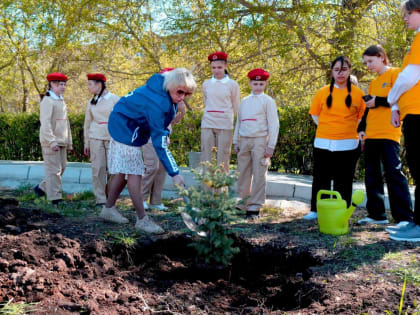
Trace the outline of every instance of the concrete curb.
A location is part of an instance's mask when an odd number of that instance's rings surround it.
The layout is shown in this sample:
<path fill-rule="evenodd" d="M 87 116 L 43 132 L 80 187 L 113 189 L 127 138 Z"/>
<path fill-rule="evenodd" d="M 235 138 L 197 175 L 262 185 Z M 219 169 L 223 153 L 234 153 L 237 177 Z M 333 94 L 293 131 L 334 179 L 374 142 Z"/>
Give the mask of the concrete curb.
<path fill-rule="evenodd" d="M 275 205 L 275 200 L 285 199 L 295 199 L 308 202 L 311 197 L 312 176 L 308 176 L 274 173 L 270 172 L 267 177 L 267 198 L 273 200 L 270 204 Z M 0 186 L 4 187 L 15 188 L 27 184 L 36 186 L 44 177 L 44 169 L 43 162 L 29 161 L 3 161 L 0 161 Z M 69 162 L 62 178 L 64 192 L 73 193 L 92 190 L 91 171 L 90 163 L 83 163 Z M 163 198 L 173 198 L 177 196 L 177 190 L 172 184 L 171 178 L 168 175 L 164 185 Z M 197 185 L 192 173 L 189 168 L 181 168 L 181 173 L 184 177 L 187 186 Z M 355 182 L 352 189 L 365 189 L 364 184 L 360 182 Z M 387 194 L 385 198 L 386 207 L 390 208 Z M 414 201 L 414 188 L 410 187 L 413 199 Z M 128 194 L 128 190 L 124 189 L 123 194 Z"/>

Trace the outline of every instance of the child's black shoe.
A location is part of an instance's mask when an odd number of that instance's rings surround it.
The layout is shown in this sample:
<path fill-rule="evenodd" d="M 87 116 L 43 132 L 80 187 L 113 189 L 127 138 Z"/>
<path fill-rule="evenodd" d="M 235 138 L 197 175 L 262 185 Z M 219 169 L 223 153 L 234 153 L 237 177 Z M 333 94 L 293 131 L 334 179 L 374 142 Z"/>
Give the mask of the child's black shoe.
<path fill-rule="evenodd" d="M 44 191 L 38 186 L 40 185 L 36 185 L 33 190 L 34 190 L 35 193 L 38 198 L 40 198 L 46 195 Z"/>

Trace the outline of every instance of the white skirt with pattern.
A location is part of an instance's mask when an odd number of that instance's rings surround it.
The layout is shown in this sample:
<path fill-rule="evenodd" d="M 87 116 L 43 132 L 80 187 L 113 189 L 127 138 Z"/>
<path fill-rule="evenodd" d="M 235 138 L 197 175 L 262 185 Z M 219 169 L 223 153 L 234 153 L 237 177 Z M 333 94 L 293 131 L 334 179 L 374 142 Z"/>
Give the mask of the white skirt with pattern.
<path fill-rule="evenodd" d="M 140 147 L 131 146 L 118 142 L 111 138 L 109 147 L 108 160 L 109 174 L 123 174 L 140 175 L 144 175 L 144 165 L 142 157 L 142 152 Z"/>

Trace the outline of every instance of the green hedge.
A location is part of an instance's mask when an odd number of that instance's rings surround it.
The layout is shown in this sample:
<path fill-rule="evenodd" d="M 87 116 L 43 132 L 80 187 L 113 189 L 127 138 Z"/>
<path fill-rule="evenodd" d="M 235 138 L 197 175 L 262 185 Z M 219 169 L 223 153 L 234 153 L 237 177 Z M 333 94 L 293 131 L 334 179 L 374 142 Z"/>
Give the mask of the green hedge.
<path fill-rule="evenodd" d="M 279 111 L 280 123 L 280 132 L 279 141 L 272 161 L 271 170 L 280 170 L 293 173 L 310 174 L 312 165 L 312 144 L 315 130 L 315 126 L 309 116 L 307 107 L 288 107 Z M 40 126 L 38 113 L 18 114 L 0 113 L 0 160 L 28 160 L 37 161 L 42 160 L 41 149 L 39 141 L 39 130 Z M 181 123 L 175 126 L 171 138 L 171 150 L 177 162 L 181 165 L 188 165 L 188 151 L 200 151 L 200 128 L 202 112 L 188 112 Z M 89 161 L 83 154 L 83 130 L 84 114 L 69 115 L 73 139 L 73 150 L 68 156 L 68 161 Z M 232 154 L 232 164 L 236 164 L 236 155 Z"/>
<path fill-rule="evenodd" d="M 299 174 L 312 174 L 312 161 L 313 141 L 316 128 L 309 115 L 307 106 L 296 106 L 294 107 L 286 107 L 279 110 L 280 128 L 279 140 L 272 160 L 270 170 Z M 39 141 L 39 130 L 40 126 L 38 113 L 18 114 L 0 113 L 0 160 L 13 160 L 42 161 L 41 148 Z M 171 136 L 171 151 L 179 165 L 184 166 L 188 165 L 188 151 L 200 151 L 200 136 L 201 112 L 188 112 L 180 124 L 175 126 Z M 73 150 L 68 156 L 69 161 L 82 162 L 89 161 L 83 154 L 83 132 L 84 114 L 69 115 L 73 139 Z M 363 178 L 363 156 L 359 162 L 359 171 L 356 177 Z M 402 151 L 403 159 L 403 171 L 408 175 L 404 151 Z M 232 154 L 231 164 L 236 165 L 236 155 Z"/>
<path fill-rule="evenodd" d="M 39 140 L 39 133 L 40 125 L 38 113 L 20 114 L 16 114 L 0 113 L 0 160 L 11 160 L 38 161 L 42 160 L 41 146 Z M 74 150 L 68 156 L 68 160 L 74 162 L 89 161 L 83 154 L 83 132 L 84 114 L 69 115 L 72 132 Z"/>

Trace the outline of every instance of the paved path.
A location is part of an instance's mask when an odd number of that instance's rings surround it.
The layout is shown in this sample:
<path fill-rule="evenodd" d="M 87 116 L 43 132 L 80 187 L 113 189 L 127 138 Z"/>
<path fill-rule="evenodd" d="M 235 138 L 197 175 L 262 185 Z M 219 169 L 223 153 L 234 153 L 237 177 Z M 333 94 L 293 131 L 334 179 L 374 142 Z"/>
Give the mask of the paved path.
<path fill-rule="evenodd" d="M 267 179 L 267 193 L 268 199 L 267 203 L 273 206 L 278 206 L 285 205 L 285 200 L 298 200 L 307 203 L 311 197 L 311 190 L 312 176 L 307 176 L 286 174 L 282 174 L 270 172 Z M 14 188 L 27 184 L 34 185 L 38 184 L 44 177 L 44 171 L 43 162 L 23 161 L 0 161 L 0 186 Z M 90 163 L 81 163 L 69 162 L 63 176 L 63 190 L 69 193 L 73 193 L 92 190 L 91 177 L 91 170 Z M 172 198 L 176 196 L 177 192 L 169 176 L 167 176 L 163 193 L 163 198 Z M 182 168 L 181 173 L 184 177 L 187 187 L 196 184 L 191 172 L 188 168 Z M 358 182 L 353 185 L 354 189 L 363 189 L 365 188 L 363 183 Z M 386 195 L 386 204 L 388 208 L 388 198 Z M 412 197 L 413 195 L 413 188 L 411 187 Z M 122 193 L 128 194 L 126 190 Z"/>

